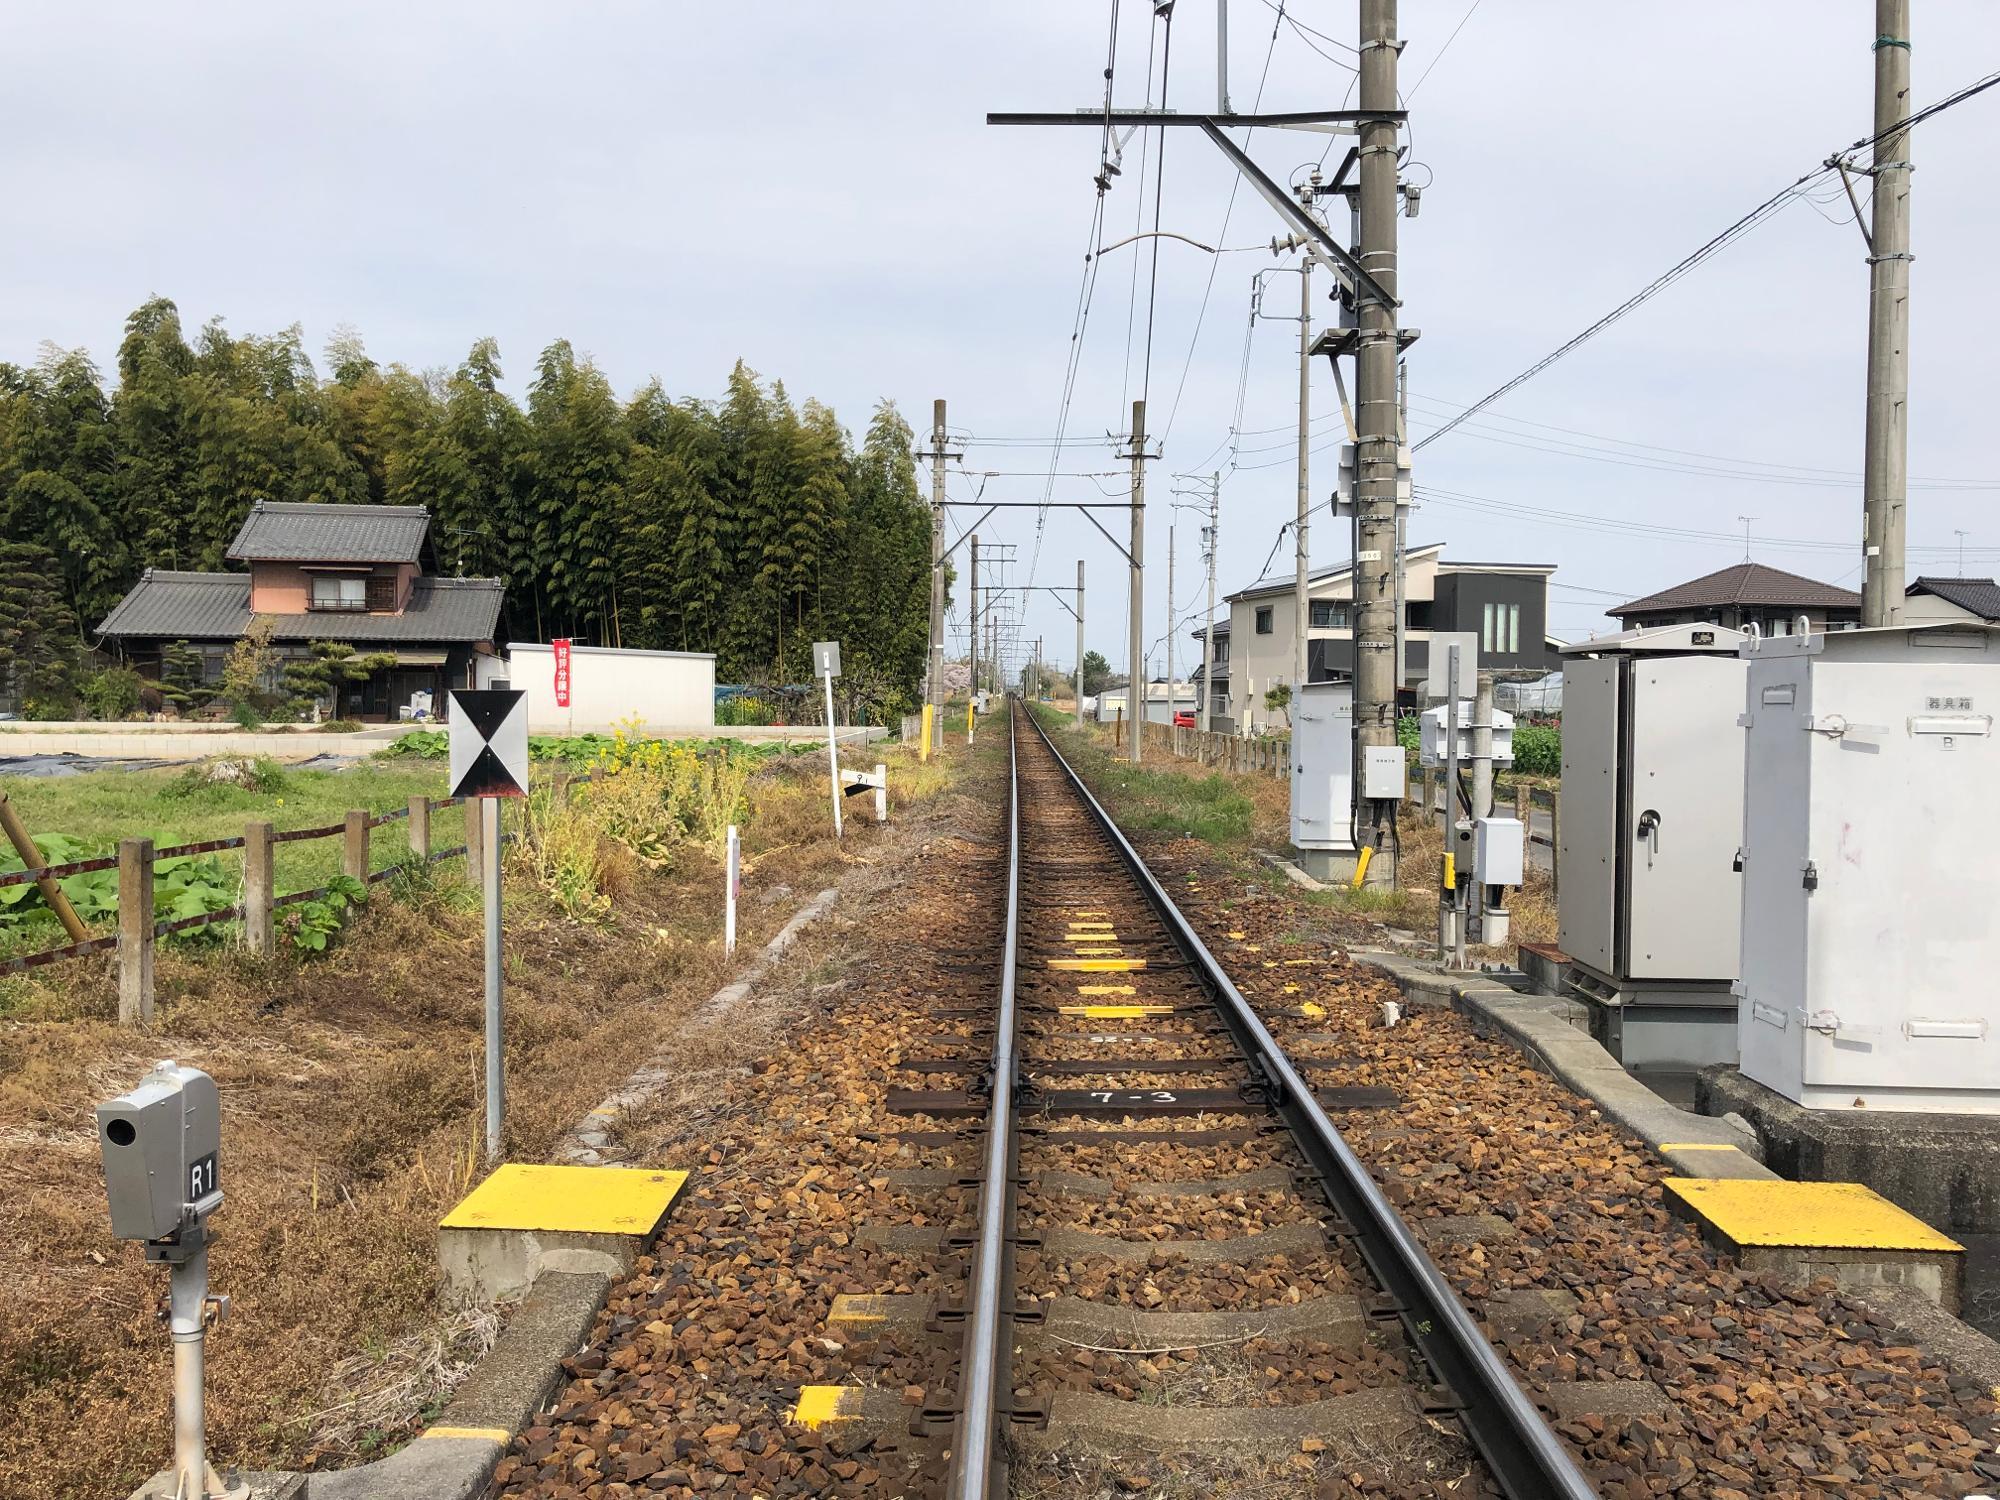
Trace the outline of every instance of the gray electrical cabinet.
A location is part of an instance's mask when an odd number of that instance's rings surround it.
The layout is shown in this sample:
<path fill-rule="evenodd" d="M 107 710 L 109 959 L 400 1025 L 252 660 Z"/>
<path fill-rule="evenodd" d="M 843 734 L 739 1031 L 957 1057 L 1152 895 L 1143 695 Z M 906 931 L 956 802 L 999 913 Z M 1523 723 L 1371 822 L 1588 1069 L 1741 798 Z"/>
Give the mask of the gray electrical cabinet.
<path fill-rule="evenodd" d="M 1741 634 L 1723 627 L 1682 625 L 1629 632 L 1569 647 L 1564 668 L 1563 767 L 1559 832 L 1559 946 L 1570 962 L 1572 988 L 1592 1006 L 1593 1033 L 1631 1067 L 1681 1071 L 1736 1060 L 1736 1007 L 1729 990 L 1738 966 L 1740 879 L 1734 869 L 1743 809 L 1744 743 L 1736 722 L 1745 700 L 1745 664 L 1735 654 Z"/>
<path fill-rule="evenodd" d="M 1746 650 L 1749 775 L 1743 822 L 1743 946 L 1739 981 L 1741 1065 L 1744 1076 L 1812 1109 L 2000 1114 L 2000 924 L 1994 921 L 1993 828 L 2000 763 L 1993 718 L 2000 701 L 2000 630 L 1969 622 L 1764 639 Z"/>
<path fill-rule="evenodd" d="M 1290 833 L 1292 845 L 1300 851 L 1349 855 L 1353 854 L 1353 688 L 1349 682 L 1308 683 L 1292 707 L 1292 783 Z"/>

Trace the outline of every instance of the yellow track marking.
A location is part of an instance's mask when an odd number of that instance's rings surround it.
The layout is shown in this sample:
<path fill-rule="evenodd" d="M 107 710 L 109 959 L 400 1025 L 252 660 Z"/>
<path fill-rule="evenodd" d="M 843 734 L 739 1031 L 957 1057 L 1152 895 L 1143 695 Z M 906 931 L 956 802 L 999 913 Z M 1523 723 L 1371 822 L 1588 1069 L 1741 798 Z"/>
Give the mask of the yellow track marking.
<path fill-rule="evenodd" d="M 861 1415 L 863 1387 L 850 1385 L 810 1385 L 802 1387 L 796 1404 L 789 1415 L 789 1421 L 814 1431 L 831 1423 L 855 1420 Z"/>
<path fill-rule="evenodd" d="M 1129 1019 L 1172 1014 L 1175 1008 L 1170 1005 L 1140 1004 L 1124 1005 L 1097 1005 L 1063 1006 L 1059 1008 L 1061 1015 L 1078 1015 L 1092 1019 Z"/>
<path fill-rule="evenodd" d="M 1101 984 L 1086 984 L 1077 986 L 1077 994 L 1082 995 L 1130 995 L 1136 993 L 1136 988 L 1131 985 Z"/>
<path fill-rule="evenodd" d="M 827 1320 L 829 1324 L 872 1325 L 887 1322 L 888 1316 L 884 1299 L 876 1296 L 857 1294 L 839 1294 L 834 1299 Z"/>
<path fill-rule="evenodd" d="M 1708 1180 L 1670 1177 L 1661 1186 L 1735 1247 L 1765 1246 L 1936 1252 L 1962 1252 L 1963 1246 L 1861 1184 L 1735 1179 Z"/>
<path fill-rule="evenodd" d="M 1046 962 L 1053 969 L 1075 972 L 1126 972 L 1144 969 L 1147 961 L 1142 958 L 1091 958 L 1050 959 Z"/>
<path fill-rule="evenodd" d="M 1301 1014 L 1310 1018 L 1323 1018 L 1327 1013 L 1323 1007 L 1314 1002 L 1306 1001 L 1300 1007 Z"/>

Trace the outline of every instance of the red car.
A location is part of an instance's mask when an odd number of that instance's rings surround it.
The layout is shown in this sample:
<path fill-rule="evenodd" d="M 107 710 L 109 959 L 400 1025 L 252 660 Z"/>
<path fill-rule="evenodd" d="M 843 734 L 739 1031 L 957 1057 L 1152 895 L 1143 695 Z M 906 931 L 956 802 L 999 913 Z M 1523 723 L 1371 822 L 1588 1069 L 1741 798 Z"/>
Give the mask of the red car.
<path fill-rule="evenodd" d="M 1192 729 L 1196 727 L 1197 720 L 1195 712 L 1191 710 L 1176 710 L 1172 720 L 1173 727 Z"/>

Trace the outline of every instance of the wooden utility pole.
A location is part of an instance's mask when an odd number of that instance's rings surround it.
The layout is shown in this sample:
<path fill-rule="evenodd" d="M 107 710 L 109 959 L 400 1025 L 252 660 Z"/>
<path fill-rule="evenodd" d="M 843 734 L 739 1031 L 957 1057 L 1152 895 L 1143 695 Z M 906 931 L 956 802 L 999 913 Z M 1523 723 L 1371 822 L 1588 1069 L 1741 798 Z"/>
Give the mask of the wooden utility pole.
<path fill-rule="evenodd" d="M 1357 284 L 1356 472 L 1358 539 L 1355 569 L 1355 719 L 1361 748 L 1395 745 L 1395 590 L 1398 454 L 1398 400 L 1397 217 L 1399 210 L 1398 122 L 1385 115 L 1398 109 L 1397 78 L 1396 0 L 1360 0 L 1359 107 L 1384 114 L 1363 119 L 1358 136 L 1360 267 L 1387 295 L 1379 297 L 1364 284 Z M 1394 885 L 1397 863 L 1390 803 L 1372 799 L 1360 820 L 1362 837 L 1376 850 L 1365 876 L 1369 885 Z"/>
<path fill-rule="evenodd" d="M 1906 127 L 1910 101 L 1910 0 L 1877 0 L 1874 48 L 1874 122 L 1872 227 L 1869 236 L 1870 292 L 1864 474 L 1864 574 L 1862 623 L 1865 627 L 1902 624 L 1904 605 L 1908 396 L 1910 135 Z"/>

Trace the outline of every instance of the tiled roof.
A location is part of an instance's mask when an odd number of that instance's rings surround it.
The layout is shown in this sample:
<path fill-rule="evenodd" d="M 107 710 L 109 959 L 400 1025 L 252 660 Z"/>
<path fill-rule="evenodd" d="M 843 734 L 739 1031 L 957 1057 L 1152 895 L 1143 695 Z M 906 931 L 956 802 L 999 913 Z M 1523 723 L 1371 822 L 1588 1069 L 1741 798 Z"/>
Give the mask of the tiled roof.
<path fill-rule="evenodd" d="M 2000 586 L 1991 578 L 1980 579 L 1919 577 L 1906 588 L 1906 595 L 1921 592 L 1929 593 L 1990 622 L 2000 621 Z"/>
<path fill-rule="evenodd" d="M 1615 617 L 1685 609 L 1740 605 L 1842 609 L 1858 609 L 1862 600 L 1859 594 L 1785 571 L 1747 561 L 1605 611 Z"/>
<path fill-rule="evenodd" d="M 430 522 L 426 507 L 278 502 L 257 502 L 225 554 L 230 560 L 347 563 L 416 563 Z"/>
<path fill-rule="evenodd" d="M 494 640 L 505 587 L 499 579 L 423 578 L 415 579 L 408 604 L 401 614 L 325 612 L 268 615 L 274 623 L 273 640 L 287 643 L 320 639 L 353 642 L 478 642 Z M 241 636 L 249 623 L 249 575 L 149 570 L 96 630 L 101 637 L 135 639 L 228 639 Z"/>

